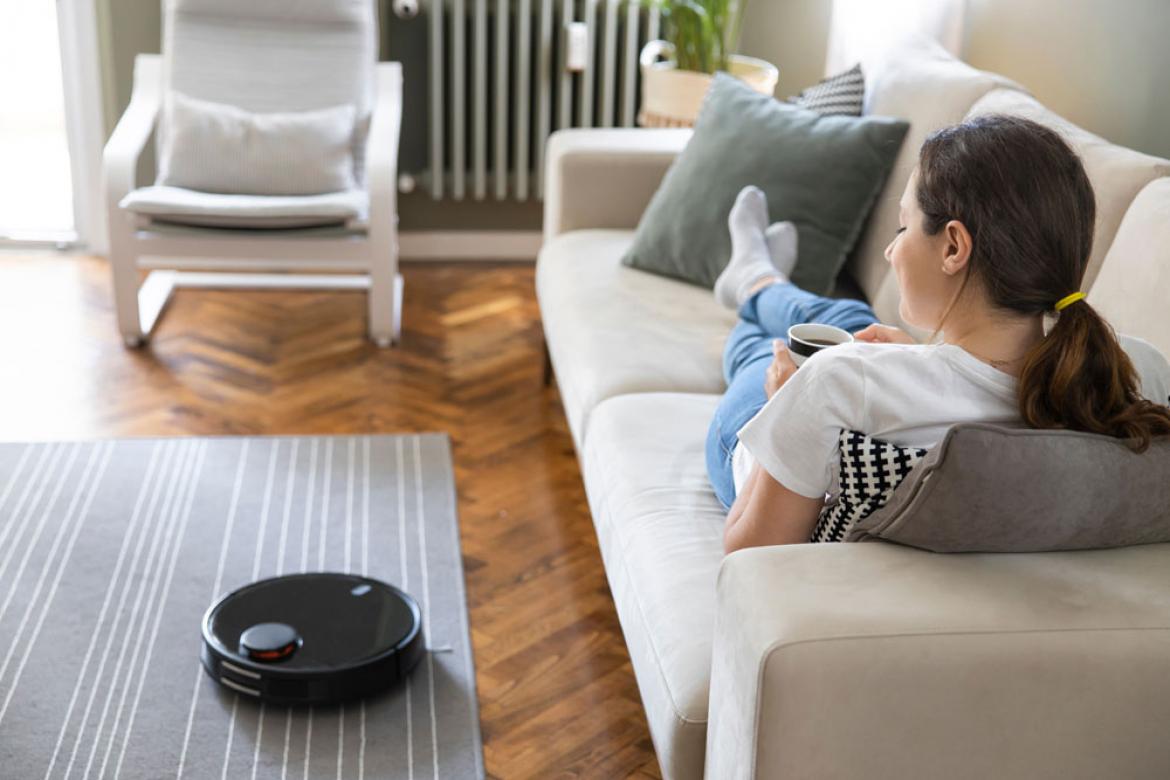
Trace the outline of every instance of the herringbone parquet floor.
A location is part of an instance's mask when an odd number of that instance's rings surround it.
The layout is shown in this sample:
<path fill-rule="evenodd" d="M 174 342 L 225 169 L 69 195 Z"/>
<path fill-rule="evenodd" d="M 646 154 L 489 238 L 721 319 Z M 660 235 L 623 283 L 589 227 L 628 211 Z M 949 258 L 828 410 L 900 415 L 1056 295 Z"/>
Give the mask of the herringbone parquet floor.
<path fill-rule="evenodd" d="M 604 575 L 572 445 L 555 388 L 542 386 L 542 339 L 531 265 L 433 264 L 407 266 L 403 341 L 398 348 L 380 351 L 364 340 L 364 293 L 180 291 L 148 349 L 124 350 L 114 327 L 106 264 L 89 257 L 0 255 L 0 440 L 149 435 L 364 433 L 447 430 L 453 441 L 461 526 L 488 774 L 495 778 L 659 777 L 627 653 Z"/>

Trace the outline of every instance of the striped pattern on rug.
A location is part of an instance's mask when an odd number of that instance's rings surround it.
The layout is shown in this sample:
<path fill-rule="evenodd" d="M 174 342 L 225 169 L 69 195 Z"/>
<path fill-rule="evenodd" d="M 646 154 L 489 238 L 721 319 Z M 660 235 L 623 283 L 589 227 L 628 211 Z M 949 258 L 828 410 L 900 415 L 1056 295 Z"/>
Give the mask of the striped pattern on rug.
<path fill-rule="evenodd" d="M 0 776 L 18 778 L 479 778 L 484 774 L 449 445 L 443 434 L 405 436 L 147 439 L 0 445 Z M 287 572 L 343 570 L 383 579 L 414 595 L 422 610 L 429 652 L 406 683 L 376 698 L 334 707 L 284 708 L 262 704 L 217 686 L 199 666 L 200 618 L 215 598 L 254 580 Z"/>

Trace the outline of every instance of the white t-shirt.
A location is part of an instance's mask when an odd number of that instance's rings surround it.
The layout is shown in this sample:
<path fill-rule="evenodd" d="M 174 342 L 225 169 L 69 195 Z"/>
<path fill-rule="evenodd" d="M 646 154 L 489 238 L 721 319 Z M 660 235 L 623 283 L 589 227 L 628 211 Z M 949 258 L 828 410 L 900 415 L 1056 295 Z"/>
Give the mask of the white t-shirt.
<path fill-rule="evenodd" d="M 791 491 L 810 498 L 824 498 L 832 487 L 841 430 L 854 430 L 902 447 L 930 448 L 940 442 L 952 425 L 967 422 L 1019 423 L 1015 378 L 994 368 L 954 345 L 905 345 L 853 343 L 815 353 L 738 433 L 739 441 L 733 453 L 733 477 L 737 495 L 757 462 L 775 479 Z M 1158 403 L 1170 404 L 1170 364 L 1148 341 L 1122 336 L 1120 341 L 1136 367 L 1143 396 Z"/>

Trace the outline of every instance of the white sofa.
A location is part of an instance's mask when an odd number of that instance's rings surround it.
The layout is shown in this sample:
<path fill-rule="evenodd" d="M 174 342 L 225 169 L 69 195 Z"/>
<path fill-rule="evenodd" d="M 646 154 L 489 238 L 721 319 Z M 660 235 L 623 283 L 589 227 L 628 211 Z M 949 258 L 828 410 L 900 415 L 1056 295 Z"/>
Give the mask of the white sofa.
<path fill-rule="evenodd" d="M 798 545 L 721 553 L 723 512 L 708 485 L 702 453 L 707 426 L 723 387 L 719 355 L 734 318 L 706 290 L 623 267 L 619 261 L 647 202 L 690 133 L 686 130 L 569 130 L 555 134 L 549 145 L 544 245 L 537 265 L 537 288 L 548 346 L 576 447 L 609 581 L 663 773 L 668 778 L 1170 777 L 1170 545 L 1091 552 L 1014 555 L 941 555 L 885 544 Z M 1170 162 L 1109 144 L 1061 120 L 1008 80 L 978 71 L 937 52 L 916 52 L 867 63 L 867 111 L 910 119 L 912 128 L 848 269 L 885 322 L 897 322 L 897 289 L 881 252 L 896 226 L 896 204 L 926 133 L 977 112 L 1000 111 L 1025 115 L 1059 126 L 1079 149 L 1096 189 L 1099 213 L 1093 261 L 1086 281 L 1091 301 L 1123 331 L 1143 337 L 1170 355 L 1170 176 Z"/>

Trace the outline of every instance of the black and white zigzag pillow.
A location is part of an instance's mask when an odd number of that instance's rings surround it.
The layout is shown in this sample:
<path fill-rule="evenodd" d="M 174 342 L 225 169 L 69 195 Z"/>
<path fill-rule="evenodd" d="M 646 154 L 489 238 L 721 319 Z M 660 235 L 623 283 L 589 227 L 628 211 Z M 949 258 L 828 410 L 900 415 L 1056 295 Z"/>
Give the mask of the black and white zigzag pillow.
<path fill-rule="evenodd" d="M 807 109 L 826 115 L 861 116 L 863 111 L 864 89 L 864 79 L 860 63 L 848 70 L 825 79 L 803 91 L 798 95 L 790 98 L 789 102 Z"/>
<path fill-rule="evenodd" d="M 851 430 L 842 430 L 840 437 L 839 478 L 840 490 L 837 502 L 823 508 L 810 542 L 842 542 L 855 524 L 885 504 L 895 489 L 912 469 L 927 453 L 926 449 L 900 447 Z"/>

